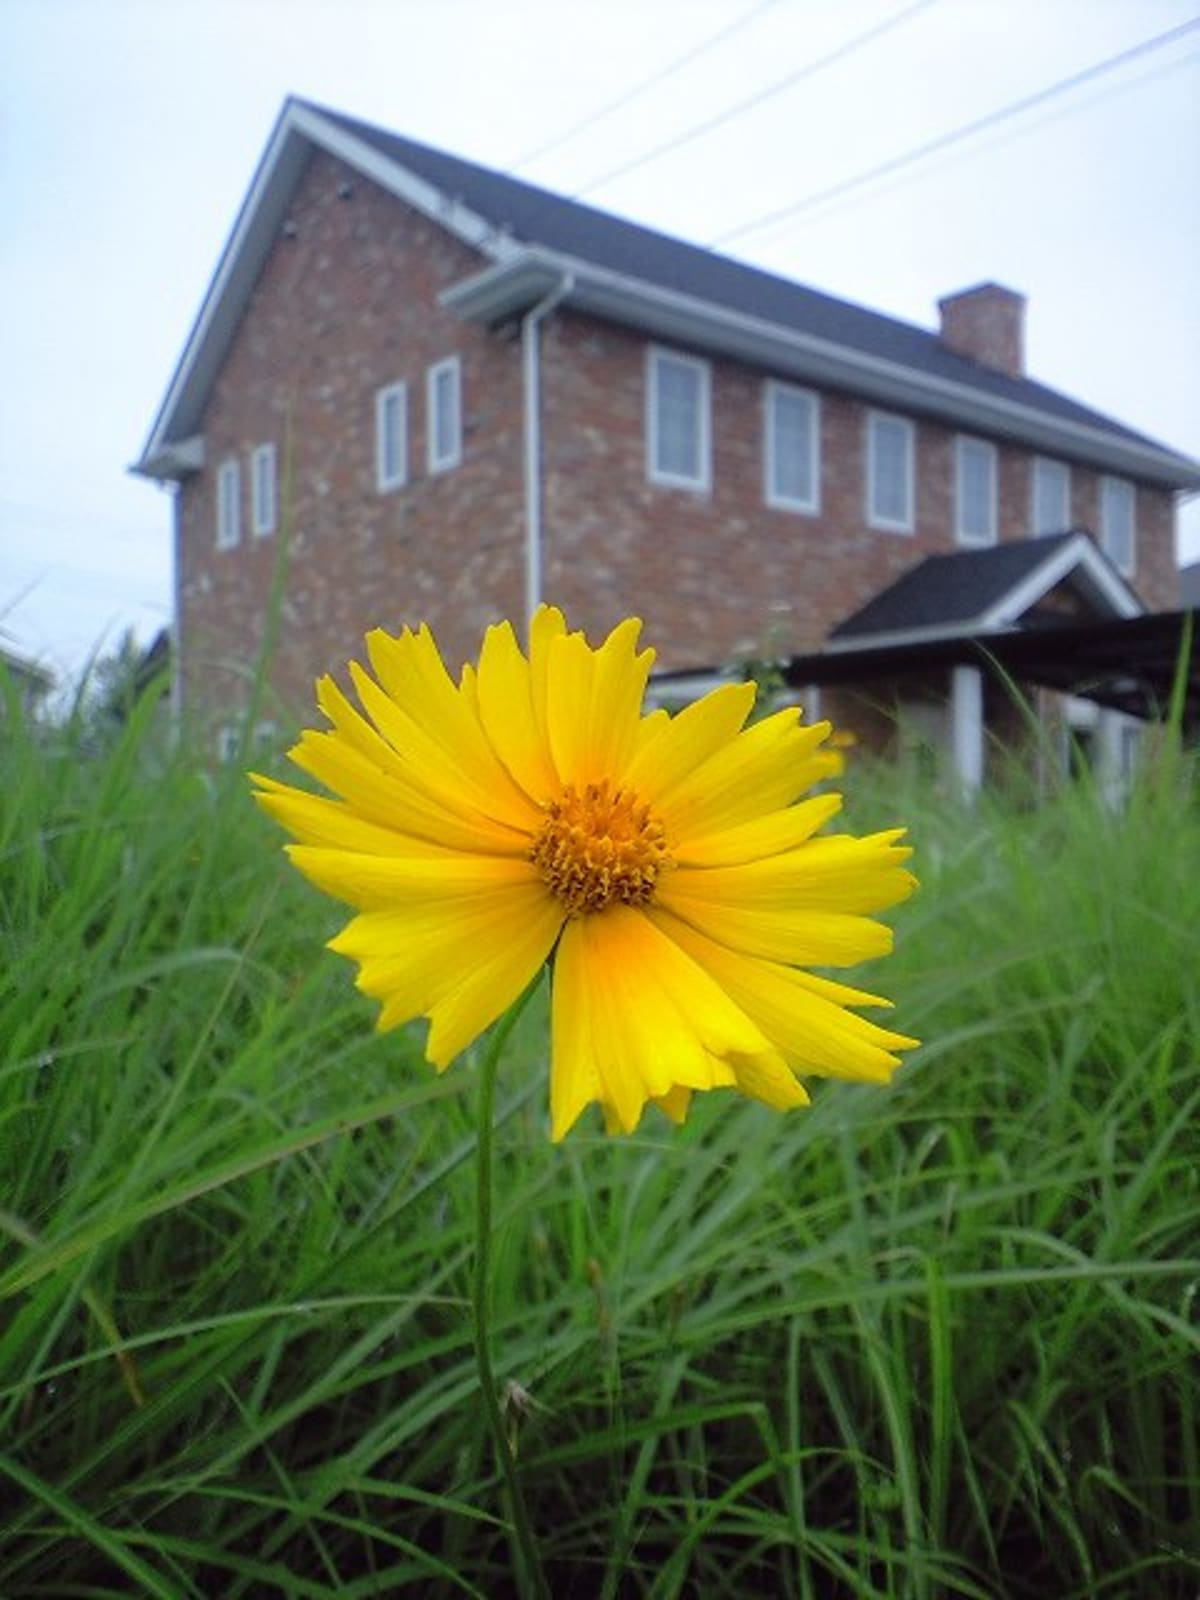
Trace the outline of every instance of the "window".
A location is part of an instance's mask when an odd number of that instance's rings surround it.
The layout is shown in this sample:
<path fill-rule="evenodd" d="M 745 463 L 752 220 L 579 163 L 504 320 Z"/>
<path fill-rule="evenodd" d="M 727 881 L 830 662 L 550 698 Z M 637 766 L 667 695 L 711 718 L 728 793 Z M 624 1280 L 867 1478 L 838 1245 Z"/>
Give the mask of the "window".
<path fill-rule="evenodd" d="M 376 439 L 376 479 L 379 492 L 387 492 L 406 485 L 408 475 L 407 446 L 407 391 L 405 383 L 397 383 L 377 391 L 375 405 Z"/>
<path fill-rule="evenodd" d="M 959 436 L 956 440 L 956 526 L 958 542 L 967 545 L 986 545 L 996 542 L 996 451 L 994 446 L 982 440 Z"/>
<path fill-rule="evenodd" d="M 228 549 L 237 546 L 240 540 L 240 472 L 237 460 L 231 459 L 221 463 L 217 477 L 216 527 L 216 544 L 219 549 Z"/>
<path fill-rule="evenodd" d="M 222 764 L 229 764 L 239 759 L 241 755 L 241 732 L 236 724 L 221 724 L 216 731 L 216 751 L 218 761 Z"/>
<path fill-rule="evenodd" d="M 912 532 L 914 524 L 913 504 L 914 500 L 913 461 L 914 427 L 907 419 L 888 414 L 872 412 L 868 414 L 868 521 L 872 527 L 889 531 Z"/>
<path fill-rule="evenodd" d="M 430 472 L 436 473 L 456 467 L 462 459 L 461 364 L 458 357 L 452 357 L 428 369 L 427 381 L 428 464 Z"/>
<path fill-rule="evenodd" d="M 813 392 L 769 381 L 765 391 L 765 496 L 768 504 L 776 508 L 813 513 L 819 510 L 819 399 Z"/>
<path fill-rule="evenodd" d="M 276 447 L 272 444 L 265 444 L 256 448 L 251 454 L 251 487 L 252 531 L 257 536 L 266 536 L 275 532 L 277 519 Z"/>
<path fill-rule="evenodd" d="M 651 481 L 670 486 L 707 490 L 711 480 L 710 455 L 710 371 L 707 362 L 651 348 L 648 354 L 647 387 L 647 470 Z"/>
<path fill-rule="evenodd" d="M 1042 536 L 1067 531 L 1071 527 L 1070 508 L 1070 470 L 1064 463 L 1037 456 L 1033 462 L 1031 500 L 1031 531 L 1034 536 Z"/>
<path fill-rule="evenodd" d="M 1100 542 L 1102 548 L 1123 575 L 1130 576 L 1134 573 L 1136 556 L 1135 505 L 1134 487 L 1128 480 L 1106 476 L 1100 480 Z"/>

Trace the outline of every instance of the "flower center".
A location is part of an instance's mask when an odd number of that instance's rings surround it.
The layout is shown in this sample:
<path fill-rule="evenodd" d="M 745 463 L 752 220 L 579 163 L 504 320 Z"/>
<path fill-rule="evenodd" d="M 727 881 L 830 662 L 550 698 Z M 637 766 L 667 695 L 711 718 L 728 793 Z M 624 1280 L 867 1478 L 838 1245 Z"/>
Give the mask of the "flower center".
<path fill-rule="evenodd" d="M 619 788 L 610 790 L 608 779 L 578 789 L 568 784 L 559 799 L 545 803 L 545 819 L 528 855 L 550 889 L 565 905 L 570 915 L 578 916 L 603 910 L 615 902 L 632 906 L 652 901 L 659 872 L 669 864 L 663 824 L 635 795 Z"/>

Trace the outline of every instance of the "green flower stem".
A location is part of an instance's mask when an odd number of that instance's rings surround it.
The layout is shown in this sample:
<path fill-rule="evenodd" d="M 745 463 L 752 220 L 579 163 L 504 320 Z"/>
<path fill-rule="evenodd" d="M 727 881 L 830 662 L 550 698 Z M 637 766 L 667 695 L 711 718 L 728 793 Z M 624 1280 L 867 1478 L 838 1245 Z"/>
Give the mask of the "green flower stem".
<path fill-rule="evenodd" d="M 478 1105 L 476 1248 L 473 1298 L 475 1349 L 485 1411 L 509 1493 L 513 1526 L 524 1572 L 524 1592 L 549 1600 L 550 1593 L 523 1497 L 516 1462 L 503 1422 L 491 1361 L 489 1328 L 492 1213 L 492 1161 L 495 1088 L 498 1063 L 509 1036 L 538 984 L 537 978 L 495 1025 L 482 1066 Z"/>

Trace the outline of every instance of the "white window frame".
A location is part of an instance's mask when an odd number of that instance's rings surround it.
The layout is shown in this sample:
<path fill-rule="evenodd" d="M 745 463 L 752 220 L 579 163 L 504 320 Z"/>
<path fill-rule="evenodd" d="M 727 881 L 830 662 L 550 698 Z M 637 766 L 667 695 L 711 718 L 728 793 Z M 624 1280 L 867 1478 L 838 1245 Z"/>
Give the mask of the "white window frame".
<path fill-rule="evenodd" d="M 957 543 L 970 547 L 987 547 L 997 542 L 998 455 L 996 446 L 989 441 L 975 436 L 958 434 L 955 440 L 955 522 Z M 986 525 L 982 532 L 974 529 L 968 530 L 965 524 L 966 501 L 965 484 L 966 459 L 971 452 L 977 452 L 987 465 Z"/>
<path fill-rule="evenodd" d="M 1124 577 L 1132 577 L 1136 570 L 1137 538 L 1137 498 L 1136 487 L 1131 480 L 1113 475 L 1103 475 L 1099 481 L 1100 535 L 1101 548 Z M 1128 507 L 1128 531 L 1129 539 L 1128 562 L 1123 560 L 1120 552 L 1114 550 L 1114 531 L 1111 524 L 1110 503 L 1110 494 L 1119 490 Z"/>
<path fill-rule="evenodd" d="M 428 368 L 426 387 L 427 459 L 429 473 L 436 474 L 453 469 L 461 463 L 463 451 L 463 416 L 461 358 L 456 355 L 445 359 Z M 448 441 L 439 439 L 437 396 L 438 385 L 444 375 L 452 382 L 453 407 L 452 428 L 453 437 Z"/>
<path fill-rule="evenodd" d="M 403 487 L 408 483 L 408 406 L 407 383 L 397 381 L 378 390 L 375 397 L 375 441 L 376 485 L 379 493 L 387 493 Z M 389 441 L 388 436 L 388 413 L 393 401 L 396 405 L 397 422 L 394 471 L 388 472 Z"/>
<path fill-rule="evenodd" d="M 706 360 L 654 345 L 647 347 L 645 380 L 647 476 L 651 482 L 661 486 L 707 493 L 711 487 L 711 366 Z M 698 435 L 697 448 L 698 474 L 692 476 L 660 467 L 658 461 L 659 431 L 659 371 L 662 363 L 670 363 L 694 373 L 698 382 L 697 411 Z"/>
<path fill-rule="evenodd" d="M 267 443 L 256 447 L 251 453 L 250 464 L 251 494 L 251 526 L 255 537 L 266 537 L 276 532 L 278 511 L 277 476 L 277 452 L 274 443 Z"/>
<path fill-rule="evenodd" d="M 220 463 L 216 477 L 216 547 L 224 551 L 239 546 L 241 533 L 240 526 L 241 496 L 240 465 L 236 457 L 230 457 Z"/>
<path fill-rule="evenodd" d="M 769 379 L 764 386 L 764 498 L 771 508 L 812 515 L 820 511 L 821 417 L 820 396 L 814 391 Z M 776 470 L 780 460 L 777 405 L 780 400 L 802 401 L 807 407 L 808 447 L 807 469 L 811 492 L 807 498 L 787 494 L 778 488 Z"/>
<path fill-rule="evenodd" d="M 915 424 L 909 419 L 894 413 L 870 410 L 866 414 L 867 458 L 866 491 L 866 513 L 868 525 L 877 530 L 906 534 L 914 533 L 915 526 L 916 469 L 915 460 Z M 904 432 L 907 487 L 905 518 L 897 520 L 875 511 L 875 462 L 876 456 L 875 427 L 881 423 L 899 426 Z"/>
<path fill-rule="evenodd" d="M 1071 530 L 1071 472 L 1068 464 L 1054 458 L 1035 456 L 1032 460 L 1030 476 L 1030 493 L 1029 526 L 1032 538 Z M 1039 475 L 1047 471 L 1052 472 L 1063 486 L 1064 516 L 1057 525 L 1044 527 L 1040 525 L 1038 484 Z"/>

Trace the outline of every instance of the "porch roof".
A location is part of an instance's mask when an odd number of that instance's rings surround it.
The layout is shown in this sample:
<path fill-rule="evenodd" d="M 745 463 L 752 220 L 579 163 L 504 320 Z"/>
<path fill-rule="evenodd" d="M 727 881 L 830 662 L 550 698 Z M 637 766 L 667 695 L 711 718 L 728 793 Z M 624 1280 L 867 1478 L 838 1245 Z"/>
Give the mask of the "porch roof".
<path fill-rule="evenodd" d="M 859 646 L 795 656 L 784 664 L 784 679 L 790 686 L 866 684 L 900 680 L 909 676 L 961 664 L 978 665 L 996 678 L 1040 685 L 1089 698 L 1102 705 L 1145 718 L 1166 717 L 1177 677 L 1183 686 L 1183 721 L 1190 727 L 1200 726 L 1200 657 L 1195 638 L 1197 611 L 1188 610 L 1088 620 L 1056 626 L 982 633 L 967 630 L 873 644 L 866 637 Z"/>

